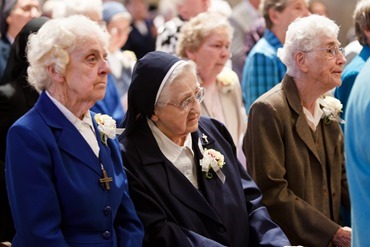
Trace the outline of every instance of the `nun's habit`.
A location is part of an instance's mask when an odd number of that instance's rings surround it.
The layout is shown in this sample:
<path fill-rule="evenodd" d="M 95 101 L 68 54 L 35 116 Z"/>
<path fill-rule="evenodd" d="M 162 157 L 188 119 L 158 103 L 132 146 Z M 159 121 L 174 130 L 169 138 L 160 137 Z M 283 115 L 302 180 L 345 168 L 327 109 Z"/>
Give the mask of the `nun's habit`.
<path fill-rule="evenodd" d="M 197 173 L 198 189 L 163 155 L 148 125 L 147 120 L 153 113 L 154 105 L 159 92 L 174 68 L 181 60 L 167 53 L 157 51 L 149 53 L 138 61 L 134 69 L 132 81 L 128 93 L 128 109 L 123 125 L 126 129 L 120 137 L 123 159 L 129 181 L 130 195 L 133 200 L 139 216 L 145 227 L 144 246 L 231 246 L 235 247 L 258 246 L 284 246 L 290 244 L 284 233 L 271 219 L 265 207 L 261 205 L 262 196 L 260 191 L 237 159 L 232 138 L 224 126 L 216 120 L 200 117 L 198 130 L 192 133 L 192 146 Z M 203 158 L 200 144 L 203 149 L 215 149 L 225 156 L 225 164 L 221 170 L 227 178 L 224 183 L 214 175 L 212 179 L 208 179 L 200 169 L 199 160 Z"/>

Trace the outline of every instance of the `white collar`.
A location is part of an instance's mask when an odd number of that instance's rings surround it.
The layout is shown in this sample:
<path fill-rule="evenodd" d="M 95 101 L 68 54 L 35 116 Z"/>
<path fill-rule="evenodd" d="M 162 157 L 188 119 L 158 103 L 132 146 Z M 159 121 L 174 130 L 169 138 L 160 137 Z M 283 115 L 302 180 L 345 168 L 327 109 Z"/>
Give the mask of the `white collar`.
<path fill-rule="evenodd" d="M 317 127 L 320 121 L 323 114 L 323 112 L 320 107 L 318 100 L 316 100 L 314 108 L 314 115 L 312 115 L 310 111 L 307 108 L 303 107 L 303 111 L 306 117 L 307 122 L 310 128 L 314 131 L 316 131 L 316 127 Z"/>
<path fill-rule="evenodd" d="M 192 147 L 192 138 L 190 132 L 187 136 L 183 147 L 176 144 L 167 137 L 150 119 L 147 119 L 147 122 L 150 129 L 160 149 L 166 158 L 173 163 L 178 160 L 179 156 L 180 156 L 184 149 L 189 149 L 192 153 L 194 157 L 194 153 Z"/>

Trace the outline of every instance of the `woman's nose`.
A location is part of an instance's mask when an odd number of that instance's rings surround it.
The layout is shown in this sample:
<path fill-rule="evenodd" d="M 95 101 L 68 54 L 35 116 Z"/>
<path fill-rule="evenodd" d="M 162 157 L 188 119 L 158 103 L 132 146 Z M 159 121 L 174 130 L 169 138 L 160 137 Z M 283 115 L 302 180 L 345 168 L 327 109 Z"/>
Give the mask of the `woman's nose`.
<path fill-rule="evenodd" d="M 230 50 L 228 46 L 224 46 L 221 51 L 221 55 L 224 57 L 227 56 L 225 57 L 229 57 L 231 53 L 230 54 Z"/>
<path fill-rule="evenodd" d="M 340 52 L 339 53 L 340 58 L 337 60 L 339 64 L 345 64 L 347 61 L 345 57 L 345 54 L 344 54 Z"/>
<path fill-rule="evenodd" d="M 103 60 L 103 63 L 101 67 L 100 66 L 99 74 L 107 74 L 111 73 L 111 69 L 109 64 L 107 60 Z"/>
<path fill-rule="evenodd" d="M 195 99 L 192 107 L 190 111 L 194 113 L 195 113 L 199 114 L 200 112 L 200 108 L 201 108 L 200 104 L 202 104 L 196 100 Z"/>

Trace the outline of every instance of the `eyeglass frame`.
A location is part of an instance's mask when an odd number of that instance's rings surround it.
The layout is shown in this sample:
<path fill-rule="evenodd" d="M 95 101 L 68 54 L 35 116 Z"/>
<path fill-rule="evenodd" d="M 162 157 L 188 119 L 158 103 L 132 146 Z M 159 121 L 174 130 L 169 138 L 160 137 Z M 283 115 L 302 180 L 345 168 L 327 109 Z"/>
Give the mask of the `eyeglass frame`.
<path fill-rule="evenodd" d="M 330 46 L 331 47 L 323 48 L 317 48 L 310 51 L 303 51 L 306 52 L 321 51 L 325 51 L 333 57 L 336 57 L 339 53 L 343 55 L 344 57 L 345 55 L 345 51 L 344 47 Z"/>
<path fill-rule="evenodd" d="M 194 105 L 195 102 L 201 103 L 203 101 L 205 93 L 205 91 L 204 87 L 198 87 L 196 92 L 194 93 L 196 94 L 189 97 L 184 100 L 179 104 L 171 102 L 158 102 L 155 104 L 171 105 L 177 107 L 183 111 L 187 112 L 191 110 Z"/>

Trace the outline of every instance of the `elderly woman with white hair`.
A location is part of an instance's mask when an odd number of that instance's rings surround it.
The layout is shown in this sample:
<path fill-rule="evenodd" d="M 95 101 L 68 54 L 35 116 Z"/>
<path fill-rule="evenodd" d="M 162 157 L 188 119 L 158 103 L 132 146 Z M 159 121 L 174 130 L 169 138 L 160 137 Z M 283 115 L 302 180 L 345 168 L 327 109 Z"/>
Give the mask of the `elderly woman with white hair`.
<path fill-rule="evenodd" d="M 252 105 L 249 115 L 248 127 L 243 146 L 248 164 L 248 169 L 263 193 L 263 201 L 272 217 L 284 231 L 293 245 L 299 244 L 312 247 L 333 246 L 350 246 L 351 234 L 351 229 L 347 227 L 341 227 L 340 213 L 341 203 L 349 210 L 350 206 L 343 149 L 343 136 L 339 123 L 340 102 L 330 96 L 325 96 L 328 91 L 341 84 L 341 72 L 346 61 L 337 36 L 340 28 L 330 19 L 315 14 L 295 21 L 288 28 L 285 45 L 279 52 L 279 56 L 287 67 L 287 73 L 281 82 L 262 96 Z"/>
<path fill-rule="evenodd" d="M 97 101 L 103 98 L 106 90 L 107 76 L 110 70 L 107 60 L 109 36 L 98 24 L 83 16 L 73 16 L 68 18 L 60 18 L 47 21 L 37 33 L 30 36 L 27 54 L 29 63 L 28 76 L 29 83 L 41 93 L 34 107 L 10 128 L 7 138 L 6 163 L 6 180 L 11 210 L 14 220 L 16 231 L 12 244 L 16 246 L 99 246 L 103 247 L 128 246 L 142 246 L 143 228 L 128 193 L 127 179 L 123 167 L 118 142 L 115 138 L 115 121 L 108 116 L 92 113 L 89 109 Z"/>
<path fill-rule="evenodd" d="M 112 116 L 115 121 L 120 122 L 122 121 L 124 115 L 124 111 L 119 92 L 118 88 L 116 85 L 114 77 L 115 72 L 108 75 L 108 80 L 105 97 L 101 100 L 97 101 L 95 105 L 91 109 L 92 111 L 99 112 Z M 102 0 L 62 0 L 65 6 L 64 10 L 60 13 L 62 17 L 66 17 L 74 15 L 82 15 L 86 16 L 92 20 L 97 22 L 102 25 L 104 25 L 103 20 L 104 9 Z M 116 35 L 111 35 L 110 46 L 109 44 L 108 51 L 110 50 L 112 46 L 117 46 L 116 41 L 117 43 Z M 120 28 L 126 24 L 118 20 Z M 109 59 L 109 52 L 108 54 L 108 60 L 111 67 L 112 65 Z M 119 8 L 115 7 L 116 12 L 121 10 Z M 111 30 L 110 27 L 107 27 L 109 34 Z M 116 68 L 110 69 L 116 72 Z"/>

